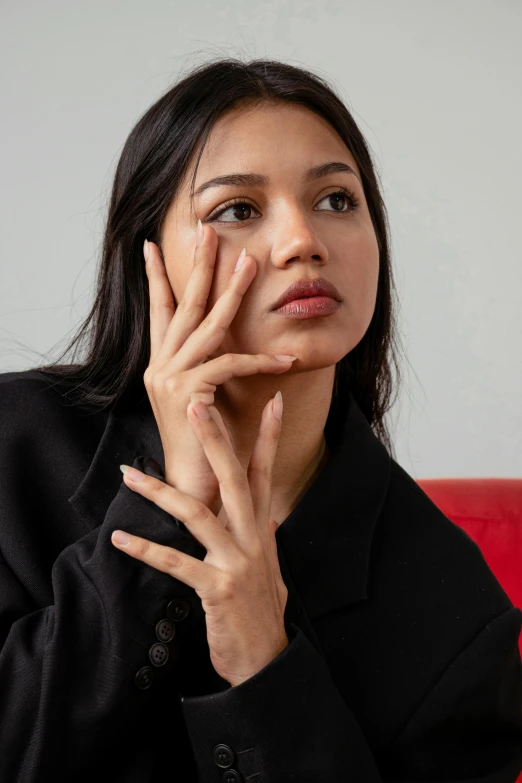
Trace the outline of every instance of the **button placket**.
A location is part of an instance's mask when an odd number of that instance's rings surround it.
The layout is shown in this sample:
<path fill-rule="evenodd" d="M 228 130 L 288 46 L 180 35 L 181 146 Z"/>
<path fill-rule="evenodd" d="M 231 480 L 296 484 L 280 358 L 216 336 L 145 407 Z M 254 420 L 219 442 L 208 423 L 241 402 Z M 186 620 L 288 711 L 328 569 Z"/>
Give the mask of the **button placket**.
<path fill-rule="evenodd" d="M 135 678 L 135 683 L 138 688 L 142 690 L 146 690 L 151 686 L 154 679 L 154 671 L 152 667 L 148 666 L 144 666 L 136 673 Z"/>
<path fill-rule="evenodd" d="M 154 666 L 159 667 L 163 666 L 167 663 L 169 656 L 169 651 L 165 644 L 159 642 L 152 645 L 149 650 L 149 658 L 151 662 Z"/>
<path fill-rule="evenodd" d="M 156 638 L 158 641 L 151 646 L 148 651 L 149 660 L 152 666 L 144 666 L 135 674 L 135 686 L 142 690 L 148 689 L 154 681 L 155 669 L 162 667 L 166 664 L 170 656 L 169 649 L 166 645 L 172 641 L 176 634 L 175 623 L 186 619 L 191 608 L 190 601 L 180 597 L 175 597 L 168 602 L 166 610 L 167 617 L 159 619 L 154 628 Z"/>
<path fill-rule="evenodd" d="M 213 759 L 215 764 L 219 767 L 224 769 L 231 767 L 235 759 L 234 751 L 228 745 L 221 743 L 214 747 L 213 752 Z"/>
<path fill-rule="evenodd" d="M 175 635 L 175 624 L 170 620 L 166 618 L 159 620 L 155 627 L 156 638 L 161 642 L 166 644 L 171 642 Z"/>
<path fill-rule="evenodd" d="M 166 612 L 169 619 L 175 622 L 183 620 L 186 618 L 190 610 L 190 603 L 186 600 L 182 598 L 174 598 L 168 603 Z"/>
<path fill-rule="evenodd" d="M 222 777 L 222 783 L 242 783 L 243 777 L 234 769 L 229 769 L 225 771 Z"/>

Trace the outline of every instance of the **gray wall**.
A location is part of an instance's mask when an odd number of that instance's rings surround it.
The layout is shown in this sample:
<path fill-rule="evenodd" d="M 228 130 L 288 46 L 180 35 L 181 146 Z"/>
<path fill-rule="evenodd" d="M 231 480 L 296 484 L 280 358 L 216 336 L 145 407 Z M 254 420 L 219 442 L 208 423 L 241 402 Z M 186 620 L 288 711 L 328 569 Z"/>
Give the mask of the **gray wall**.
<path fill-rule="evenodd" d="M 79 3 L 48 1 L 2 4 L 0 33 L 2 68 L 2 184 L 2 285 L 0 291 L 0 371 L 23 369 L 53 358 L 89 308 L 111 178 L 122 146 L 135 120 L 182 72 L 211 56 L 272 57 L 319 71 L 340 89 L 375 154 L 390 215 L 393 254 L 401 306 L 400 324 L 408 357 L 400 399 L 389 420 L 401 465 L 415 477 L 522 476 L 522 271 L 520 238 L 522 134 L 522 3 L 512 0 L 400 0 L 310 0 L 268 2 L 163 0 Z"/>

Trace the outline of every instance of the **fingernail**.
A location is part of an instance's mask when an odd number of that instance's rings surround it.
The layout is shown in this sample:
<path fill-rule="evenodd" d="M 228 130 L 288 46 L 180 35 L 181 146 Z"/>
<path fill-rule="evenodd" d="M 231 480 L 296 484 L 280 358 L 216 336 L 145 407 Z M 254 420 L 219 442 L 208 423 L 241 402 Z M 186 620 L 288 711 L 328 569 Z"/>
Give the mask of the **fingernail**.
<path fill-rule="evenodd" d="M 122 546 L 126 546 L 130 541 L 130 536 L 123 531 L 117 530 L 112 533 L 112 541 L 117 544 Z"/>
<path fill-rule="evenodd" d="M 207 420 L 210 419 L 210 413 L 206 405 L 199 401 L 196 405 L 192 406 L 195 413 L 196 413 L 197 417 L 203 420 Z"/>
<path fill-rule="evenodd" d="M 201 219 L 198 219 L 197 230 L 196 241 L 196 245 L 199 246 L 202 244 L 204 235 Z"/>
<path fill-rule="evenodd" d="M 238 259 L 234 270 L 235 272 L 240 270 L 243 265 L 246 253 L 246 248 L 243 248 L 240 255 Z"/>
<path fill-rule="evenodd" d="M 150 252 L 149 244 L 147 239 L 145 239 L 143 247 L 143 252 L 146 265 L 149 260 Z"/>
<path fill-rule="evenodd" d="M 273 408 L 273 413 L 275 417 L 278 421 L 282 420 L 283 403 L 282 398 L 282 394 L 279 390 L 274 397 Z"/>
<path fill-rule="evenodd" d="M 292 361 L 296 360 L 297 356 L 287 355 L 276 355 L 273 357 L 282 362 Z"/>
<path fill-rule="evenodd" d="M 139 471 L 127 465 L 122 464 L 124 465 L 120 465 L 120 469 L 123 474 L 127 474 L 128 479 L 132 480 L 137 482 L 143 480 L 143 474 Z"/>

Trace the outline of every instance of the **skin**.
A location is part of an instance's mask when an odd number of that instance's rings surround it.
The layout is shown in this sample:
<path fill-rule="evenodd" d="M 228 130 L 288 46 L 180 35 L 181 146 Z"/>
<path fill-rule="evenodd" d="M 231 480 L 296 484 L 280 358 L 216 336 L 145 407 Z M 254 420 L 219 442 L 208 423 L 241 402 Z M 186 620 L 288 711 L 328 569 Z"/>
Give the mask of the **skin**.
<path fill-rule="evenodd" d="M 170 206 L 163 225 L 161 244 L 167 274 L 177 303 L 181 300 L 191 272 L 198 218 L 212 225 L 218 236 L 216 267 L 205 315 L 225 290 L 243 246 L 257 264 L 256 273 L 217 352 L 208 358 L 227 353 L 291 354 L 298 358 L 283 375 L 259 374 L 229 380 L 216 388 L 215 405 L 224 420 L 237 458 L 246 471 L 259 431 L 261 416 L 268 400 L 280 389 L 283 397 L 283 422 L 273 468 L 271 517 L 281 523 L 290 513 L 328 459 L 324 429 L 330 405 L 336 364 L 360 342 L 370 324 L 376 301 L 379 265 L 378 246 L 355 159 L 329 123 L 304 107 L 266 104 L 255 107 L 243 107 L 228 113 L 215 123 L 199 164 L 195 188 L 214 177 L 231 173 L 260 173 L 270 178 L 269 186 L 219 186 L 206 191 L 191 204 L 190 187 L 194 163 L 190 164 L 183 184 Z M 332 315 L 296 320 L 269 311 L 274 302 L 296 279 L 324 277 L 335 285 L 344 301 Z M 345 172 L 330 174 L 312 183 L 303 183 L 303 174 L 309 167 L 337 160 L 351 165 L 358 177 Z M 252 207 L 235 205 L 213 220 L 208 219 L 227 200 L 240 197 Z M 326 198 L 342 187 L 350 189 L 361 203 L 353 212 L 349 197 Z M 226 519 L 223 508 L 219 518 Z"/>

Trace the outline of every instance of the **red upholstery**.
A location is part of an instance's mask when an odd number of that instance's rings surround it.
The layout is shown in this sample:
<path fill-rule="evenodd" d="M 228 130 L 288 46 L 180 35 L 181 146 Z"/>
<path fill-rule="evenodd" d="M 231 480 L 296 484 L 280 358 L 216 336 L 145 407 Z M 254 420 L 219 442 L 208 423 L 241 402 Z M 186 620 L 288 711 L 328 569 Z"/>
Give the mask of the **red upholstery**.
<path fill-rule="evenodd" d="M 522 478 L 442 478 L 440 479 L 420 479 L 417 483 L 446 516 L 465 530 L 468 534 L 479 546 L 490 568 L 514 605 L 522 609 Z M 518 643 L 522 655 L 522 632 Z"/>
<path fill-rule="evenodd" d="M 447 517 L 464 529 L 479 546 L 490 568 L 514 605 L 522 609 L 522 479 L 484 478 L 443 478 L 417 480 L 418 484 Z M 519 648 L 522 655 L 522 632 L 519 638 Z M 516 783 L 522 783 L 522 772 L 517 779 Z"/>

